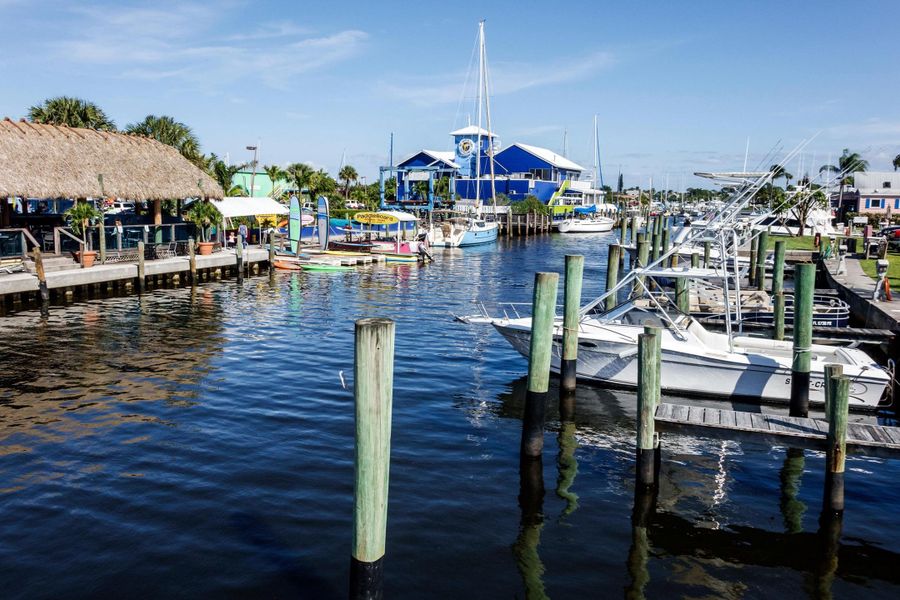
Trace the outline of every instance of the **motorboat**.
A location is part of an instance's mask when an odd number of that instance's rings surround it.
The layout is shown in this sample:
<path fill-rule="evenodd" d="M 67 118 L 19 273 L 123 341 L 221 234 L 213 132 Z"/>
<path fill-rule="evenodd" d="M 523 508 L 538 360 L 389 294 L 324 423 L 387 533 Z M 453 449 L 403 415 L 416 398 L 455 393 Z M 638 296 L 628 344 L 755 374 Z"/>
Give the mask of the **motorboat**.
<path fill-rule="evenodd" d="M 556 226 L 560 233 L 588 233 L 607 232 L 612 230 L 615 225 L 615 221 L 611 218 L 599 216 L 592 216 L 580 218 L 571 218 L 560 221 Z"/>
<path fill-rule="evenodd" d="M 464 247 L 492 243 L 497 240 L 498 226 L 497 222 L 488 222 L 483 219 L 475 217 L 456 217 L 434 225 L 428 233 L 428 242 L 430 246 L 439 247 Z"/>
<path fill-rule="evenodd" d="M 684 395 L 699 395 L 758 402 L 785 403 L 790 402 L 793 349 L 791 342 L 744 336 L 733 336 L 709 331 L 688 314 L 664 315 L 652 307 L 642 307 L 631 301 L 603 314 L 586 316 L 580 322 L 577 367 L 577 377 L 601 383 L 633 388 L 638 385 L 638 337 L 647 325 L 660 326 L 662 351 L 661 375 L 662 391 Z M 850 379 L 850 403 L 858 408 L 876 409 L 891 378 L 862 351 L 857 349 L 813 344 L 811 348 L 810 387 L 809 399 L 812 404 L 824 404 L 824 365 L 841 364 L 844 375 Z M 531 317 L 509 318 L 491 319 L 491 324 L 521 355 L 528 357 L 531 331 Z M 562 318 L 557 318 L 554 327 L 551 369 L 559 373 L 563 330 Z"/>

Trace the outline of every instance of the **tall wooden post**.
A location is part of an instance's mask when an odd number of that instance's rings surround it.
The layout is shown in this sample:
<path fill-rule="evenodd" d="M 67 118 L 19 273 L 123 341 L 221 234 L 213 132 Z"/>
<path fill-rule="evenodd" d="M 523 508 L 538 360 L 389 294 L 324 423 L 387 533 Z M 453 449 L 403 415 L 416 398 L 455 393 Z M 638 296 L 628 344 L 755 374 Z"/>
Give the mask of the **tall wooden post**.
<path fill-rule="evenodd" d="M 783 291 L 779 291 L 774 296 L 774 328 L 773 339 L 780 341 L 784 340 L 785 328 L 785 297 Z"/>
<path fill-rule="evenodd" d="M 768 248 L 768 231 L 762 231 L 759 236 L 757 259 L 757 272 L 756 277 L 757 289 L 761 291 L 765 291 L 765 281 L 766 259 Z"/>
<path fill-rule="evenodd" d="M 235 247 L 237 276 L 237 283 L 239 284 L 243 283 L 244 274 L 243 247 L 243 243 L 244 239 L 243 235 L 239 235 Z"/>
<path fill-rule="evenodd" d="M 826 364 L 824 367 L 824 385 L 823 389 L 825 402 L 824 410 L 825 418 L 828 422 L 832 420 L 831 412 L 832 408 L 833 391 L 834 381 L 839 377 L 843 375 L 843 368 L 841 364 Z"/>
<path fill-rule="evenodd" d="M 146 285 L 145 270 L 145 245 L 143 241 L 139 241 L 137 246 L 138 250 L 138 288 L 139 294 L 144 293 Z"/>
<path fill-rule="evenodd" d="M 642 232 L 637 235 L 637 268 L 643 268 L 647 266 L 649 258 L 649 244 L 647 240 L 647 234 Z M 646 278 L 643 276 L 638 276 L 635 281 L 633 290 L 635 294 L 642 294 L 644 291 L 644 283 Z"/>
<path fill-rule="evenodd" d="M 527 386 L 521 445 L 521 455 L 529 457 L 540 456 L 543 446 L 543 431 L 545 418 L 546 398 L 549 388 L 549 378 L 551 362 L 554 320 L 559 276 L 555 273 L 537 272 L 535 277 Z"/>
<path fill-rule="evenodd" d="M 368 318 L 355 321 L 354 389 L 356 434 L 355 439 L 354 520 L 350 578 L 350 599 L 373 599 L 383 597 L 383 564 L 385 549 L 389 479 L 395 323 L 390 319 Z"/>
<path fill-rule="evenodd" d="M 606 292 L 614 288 L 618 282 L 618 272 L 621 256 L 623 253 L 623 246 L 611 244 L 608 248 L 608 259 L 606 279 Z M 617 293 L 606 297 L 605 303 L 606 310 L 611 310 L 617 305 Z"/>
<path fill-rule="evenodd" d="M 36 272 L 39 282 L 40 311 L 43 316 L 49 316 L 49 302 L 50 298 L 49 291 L 47 284 L 42 255 L 41 248 L 36 245 L 33 250 L 33 258 Z"/>
<path fill-rule="evenodd" d="M 698 251 L 694 250 L 691 255 L 691 267 L 694 268 L 698 268 L 700 263 L 700 256 Z"/>
<path fill-rule="evenodd" d="M 791 381 L 790 415 L 804 417 L 808 416 L 811 350 L 813 298 L 816 266 L 810 263 L 802 263 L 795 266 L 795 285 L 793 331 L 793 357 Z"/>
<path fill-rule="evenodd" d="M 269 232 L 268 262 L 268 266 L 270 274 L 274 273 L 275 249 L 274 238 L 274 231 Z"/>
<path fill-rule="evenodd" d="M 659 259 L 661 247 L 661 235 L 658 233 L 654 233 L 652 239 L 651 262 L 655 262 Z"/>
<path fill-rule="evenodd" d="M 680 277 L 676 279 L 676 291 L 675 295 L 676 301 L 676 305 L 681 312 L 686 315 L 690 315 L 690 294 L 689 279 L 685 277 Z"/>
<path fill-rule="evenodd" d="M 670 242 L 670 230 L 668 227 L 664 227 L 662 234 L 661 249 L 661 254 L 665 254 L 669 250 Z"/>
<path fill-rule="evenodd" d="M 783 291 L 784 265 L 785 258 L 786 242 L 783 240 L 776 240 L 775 244 L 774 253 L 773 273 L 772 282 L 772 293 L 776 294 Z"/>
<path fill-rule="evenodd" d="M 655 432 L 655 413 L 660 401 L 661 337 L 657 328 L 645 327 L 645 333 L 638 336 L 638 400 L 637 453 L 637 483 L 639 487 L 647 488 L 657 485 L 656 471 L 658 447 Z"/>
<path fill-rule="evenodd" d="M 563 335 L 563 352 L 560 370 L 561 384 L 562 390 L 574 390 L 576 386 L 579 315 L 583 275 L 584 257 L 580 255 L 566 255 L 565 260 L 564 318 Z"/>
<path fill-rule="evenodd" d="M 755 238 L 751 238 L 750 249 L 750 260 L 748 276 L 748 281 L 751 286 L 755 285 L 756 281 L 758 254 L 758 244 L 760 238 L 758 234 Z"/>
<path fill-rule="evenodd" d="M 195 246 L 195 241 L 193 237 L 189 237 L 188 242 L 189 265 L 190 273 L 190 279 L 191 285 L 196 285 L 197 281 L 196 251 Z"/>
<path fill-rule="evenodd" d="M 711 241 L 704 241 L 703 248 L 704 248 L 703 255 L 703 262 L 704 268 L 709 268 L 710 264 L 710 259 Z"/>
<path fill-rule="evenodd" d="M 621 224 L 620 233 L 620 244 L 624 245 L 627 243 L 628 229 L 628 221 L 627 217 L 623 214 L 621 214 L 620 219 L 620 226 Z"/>
<path fill-rule="evenodd" d="M 826 496 L 825 503 L 827 510 L 834 514 L 841 514 L 844 509 L 844 480 L 846 449 L 846 439 L 849 405 L 849 379 L 844 376 L 834 378 L 832 386 L 831 416 L 827 438 L 826 469 Z"/>
<path fill-rule="evenodd" d="M 636 244 L 636 238 L 638 231 L 639 216 L 634 215 L 631 219 L 631 237 L 630 241 L 632 245 Z"/>

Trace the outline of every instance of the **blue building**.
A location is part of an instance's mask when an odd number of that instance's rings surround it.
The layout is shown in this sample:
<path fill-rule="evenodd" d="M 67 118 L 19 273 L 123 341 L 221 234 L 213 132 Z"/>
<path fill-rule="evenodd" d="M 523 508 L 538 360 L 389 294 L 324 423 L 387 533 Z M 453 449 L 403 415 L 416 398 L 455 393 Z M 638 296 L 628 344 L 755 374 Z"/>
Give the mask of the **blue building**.
<path fill-rule="evenodd" d="M 519 201 L 532 194 L 545 203 L 549 203 L 569 189 L 570 182 L 579 180 L 586 169 L 549 149 L 518 143 L 501 149 L 499 138 L 495 134 L 471 125 L 449 133 L 453 138 L 453 151 L 422 150 L 404 159 L 395 167 L 381 167 L 382 208 L 419 208 L 430 210 L 435 206 L 434 184 L 438 179 L 447 178 L 454 197 L 465 203 L 473 203 L 476 196 L 482 201 L 491 198 L 491 166 L 489 153 L 494 153 L 494 189 L 497 194 L 504 194 L 512 201 Z M 386 203 L 384 191 L 385 172 L 393 174 L 397 181 L 396 203 Z M 427 182 L 427 194 L 424 185 L 415 185 L 419 182 Z M 446 198 L 437 198 L 439 203 Z"/>

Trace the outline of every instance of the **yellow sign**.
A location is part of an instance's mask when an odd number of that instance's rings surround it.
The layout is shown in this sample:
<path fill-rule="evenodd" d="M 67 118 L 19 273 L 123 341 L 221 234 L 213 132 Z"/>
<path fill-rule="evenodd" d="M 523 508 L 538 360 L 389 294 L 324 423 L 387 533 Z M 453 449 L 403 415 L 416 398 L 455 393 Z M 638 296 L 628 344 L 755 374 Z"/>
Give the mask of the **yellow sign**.
<path fill-rule="evenodd" d="M 387 225 L 396 223 L 400 220 L 394 215 L 372 212 L 359 212 L 354 215 L 353 220 L 362 223 L 373 225 Z"/>
<path fill-rule="evenodd" d="M 256 215 L 257 222 L 263 227 L 272 226 L 276 225 L 277 221 L 277 215 L 272 214 L 270 215 Z"/>

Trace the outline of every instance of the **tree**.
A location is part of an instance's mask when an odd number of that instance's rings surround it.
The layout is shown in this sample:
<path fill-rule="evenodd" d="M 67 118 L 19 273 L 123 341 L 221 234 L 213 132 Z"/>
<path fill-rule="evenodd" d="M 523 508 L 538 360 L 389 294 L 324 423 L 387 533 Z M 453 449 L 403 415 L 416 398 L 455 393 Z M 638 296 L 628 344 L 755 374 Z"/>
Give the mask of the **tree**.
<path fill-rule="evenodd" d="M 816 189 L 811 189 L 804 187 L 800 187 L 792 200 L 793 204 L 791 211 L 795 217 L 799 222 L 798 237 L 802 237 L 805 232 L 805 226 L 810 213 L 817 208 L 823 208 L 827 206 L 827 199 L 824 193 L 815 185 Z"/>
<path fill-rule="evenodd" d="M 46 99 L 43 103 L 29 108 L 29 117 L 31 122 L 85 128 L 103 131 L 117 131 L 114 122 L 94 103 L 78 98 L 63 96 Z"/>
<path fill-rule="evenodd" d="M 214 154 L 211 154 L 207 160 L 210 165 L 208 171 L 211 176 L 214 177 L 222 188 L 225 196 L 242 196 L 247 194 L 242 186 L 238 186 L 233 185 L 233 179 L 236 174 L 247 166 L 246 164 L 236 165 L 228 165 Z"/>
<path fill-rule="evenodd" d="M 784 178 L 785 182 L 785 190 L 787 187 L 790 179 L 794 176 L 787 172 L 785 168 L 781 165 L 776 164 L 770 167 L 770 171 L 773 173 L 772 180 L 773 181 L 780 178 Z"/>
<path fill-rule="evenodd" d="M 893 160 L 892 164 L 895 171 L 897 171 L 900 166 L 900 154 L 898 154 Z"/>
<path fill-rule="evenodd" d="M 285 173 L 295 186 L 299 195 L 301 195 L 303 190 L 308 188 L 309 179 L 314 171 L 312 167 L 303 163 L 295 163 L 288 165 L 285 169 Z"/>
<path fill-rule="evenodd" d="M 272 185 L 271 197 L 276 199 L 281 196 L 281 189 L 276 187 L 276 182 L 280 180 L 285 180 L 289 178 L 287 173 L 277 165 L 273 165 L 269 166 L 265 166 L 263 169 L 271 181 Z"/>
<path fill-rule="evenodd" d="M 622 193 L 624 184 L 623 181 L 623 175 L 619 172 L 617 183 L 617 193 Z"/>
<path fill-rule="evenodd" d="M 125 130 L 128 133 L 142 135 L 148 137 L 175 148 L 186 158 L 199 166 L 203 166 L 204 158 L 200 152 L 199 140 L 189 126 L 177 121 L 169 116 L 162 116 L 148 115 L 143 121 L 128 125 Z"/>
<path fill-rule="evenodd" d="M 320 169 L 311 174 L 307 182 L 307 188 L 311 200 L 315 201 L 319 196 L 323 196 L 327 197 L 335 192 L 337 188 L 337 183 L 324 169 Z M 343 205 L 343 202 L 338 203 Z"/>
<path fill-rule="evenodd" d="M 358 174 L 355 168 L 350 165 L 344 165 L 340 170 L 337 178 L 344 182 L 344 197 L 345 199 L 349 198 L 349 190 L 351 182 L 355 182 L 358 178 Z"/>
<path fill-rule="evenodd" d="M 858 153 L 849 151 L 846 147 L 842 153 L 837 166 L 833 165 L 824 165 L 819 169 L 819 173 L 826 172 L 832 173 L 840 177 L 839 186 L 839 202 L 843 201 L 843 191 L 845 186 L 853 184 L 852 172 L 865 172 L 868 168 L 868 162 L 862 159 Z"/>

